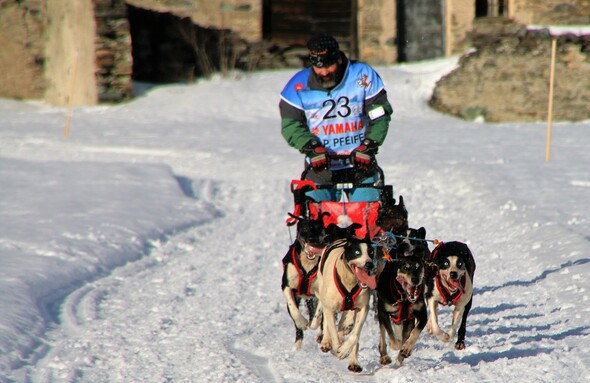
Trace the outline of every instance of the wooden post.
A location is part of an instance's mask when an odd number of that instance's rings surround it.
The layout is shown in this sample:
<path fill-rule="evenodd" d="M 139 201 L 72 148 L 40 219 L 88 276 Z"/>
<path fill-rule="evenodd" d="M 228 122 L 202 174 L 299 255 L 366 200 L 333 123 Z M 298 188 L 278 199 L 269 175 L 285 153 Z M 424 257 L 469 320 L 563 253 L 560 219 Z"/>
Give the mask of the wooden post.
<path fill-rule="evenodd" d="M 72 65 L 71 70 L 69 87 L 68 92 L 66 118 L 64 130 L 64 137 L 67 138 L 69 137 L 70 126 L 71 122 L 72 108 L 75 87 L 76 81 L 78 61 L 78 54 L 77 51 L 72 59 Z"/>
<path fill-rule="evenodd" d="M 551 137 L 552 120 L 553 108 L 553 102 L 554 76 L 555 68 L 556 46 L 556 39 L 554 38 L 552 39 L 551 54 L 550 76 L 549 87 L 548 114 L 547 134 L 546 147 L 546 162 L 550 161 Z"/>

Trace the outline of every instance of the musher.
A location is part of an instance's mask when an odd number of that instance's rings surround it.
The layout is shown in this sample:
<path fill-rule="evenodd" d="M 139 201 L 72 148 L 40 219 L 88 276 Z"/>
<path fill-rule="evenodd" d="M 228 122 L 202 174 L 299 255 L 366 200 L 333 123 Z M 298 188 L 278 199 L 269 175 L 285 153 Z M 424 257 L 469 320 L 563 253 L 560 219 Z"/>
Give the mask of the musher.
<path fill-rule="evenodd" d="M 313 181 L 318 185 L 334 185 L 341 183 L 369 184 L 384 181 L 379 179 L 380 170 L 375 159 L 379 146 L 383 144 L 387 134 L 392 111 L 382 79 L 372 67 L 362 62 L 351 60 L 340 50 L 338 42 L 330 35 L 324 33 L 311 37 L 307 44 L 311 66 L 299 71 L 291 78 L 282 91 L 279 105 L 283 137 L 290 146 L 298 150 L 306 156 L 306 165 L 312 170 L 303 172 L 302 179 Z M 321 200 L 337 198 L 326 190 L 318 190 L 314 197 Z"/>

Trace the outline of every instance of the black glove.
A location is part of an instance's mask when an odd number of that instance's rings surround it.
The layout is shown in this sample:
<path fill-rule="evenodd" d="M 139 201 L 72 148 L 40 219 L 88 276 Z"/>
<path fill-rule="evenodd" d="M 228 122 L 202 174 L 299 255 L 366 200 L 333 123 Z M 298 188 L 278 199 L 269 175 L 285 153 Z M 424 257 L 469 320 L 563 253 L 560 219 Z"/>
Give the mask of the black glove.
<path fill-rule="evenodd" d="M 378 146 L 376 142 L 370 139 L 365 139 L 360 146 L 353 150 L 352 154 L 352 158 L 354 165 L 363 168 L 367 168 L 374 160 L 375 155 L 378 151 Z"/>
<path fill-rule="evenodd" d="M 327 166 L 328 162 L 327 150 L 316 141 L 309 141 L 301 150 L 310 160 L 310 164 L 314 170 L 318 171 L 323 169 Z"/>

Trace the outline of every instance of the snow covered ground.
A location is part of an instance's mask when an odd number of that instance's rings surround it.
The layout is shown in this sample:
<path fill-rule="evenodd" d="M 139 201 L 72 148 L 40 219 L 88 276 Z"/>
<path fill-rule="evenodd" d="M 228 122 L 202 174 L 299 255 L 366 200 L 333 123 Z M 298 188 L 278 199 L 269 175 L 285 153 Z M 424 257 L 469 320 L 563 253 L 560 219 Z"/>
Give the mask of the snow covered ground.
<path fill-rule="evenodd" d="M 389 135 L 378 157 L 388 182 L 404 197 L 413 227 L 425 226 L 430 239 L 467 241 L 477 261 L 474 302 L 469 321 L 465 351 L 458 351 L 423 332 L 413 355 L 400 367 L 379 365 L 377 322 L 370 315 L 362 332 L 360 352 L 361 374 L 347 372 L 347 362 L 320 351 L 313 331 L 307 331 L 301 351 L 293 349 L 294 331 L 280 291 L 281 260 L 291 240 L 283 219 L 293 206 L 288 183 L 301 172 L 302 156 L 282 141 L 278 111 L 279 92 L 294 71 L 271 71 L 181 85 L 142 88 L 143 96 L 123 105 L 74 108 L 69 137 L 64 137 L 65 110 L 31 102 L 0 101 L 0 382 L 499 382 L 590 382 L 590 284 L 586 278 L 590 271 L 590 122 L 553 124 L 551 162 L 545 163 L 546 123 L 492 124 L 467 122 L 429 110 L 426 103 L 436 80 L 455 66 L 456 58 L 379 68 L 395 111 Z M 450 322 L 449 308 L 442 311 L 443 325 Z"/>

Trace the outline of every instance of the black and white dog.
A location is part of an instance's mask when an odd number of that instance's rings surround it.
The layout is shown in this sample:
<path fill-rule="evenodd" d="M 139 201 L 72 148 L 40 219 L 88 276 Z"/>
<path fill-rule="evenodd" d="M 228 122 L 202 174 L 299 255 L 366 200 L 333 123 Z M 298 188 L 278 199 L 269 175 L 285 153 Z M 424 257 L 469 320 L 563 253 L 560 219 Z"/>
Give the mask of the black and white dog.
<path fill-rule="evenodd" d="M 287 305 L 288 312 L 294 323 L 296 331 L 295 348 L 300 349 L 304 333 L 315 314 L 317 306 L 317 300 L 315 296 L 318 288 L 318 264 L 325 247 L 324 241 L 325 231 L 322 219 L 311 220 L 300 217 L 292 217 L 297 219 L 297 237 L 282 260 L 283 266 L 282 282 L 281 286 Z M 302 299 L 306 301 L 309 320 L 303 316 L 299 308 Z"/>
<path fill-rule="evenodd" d="M 323 328 L 321 346 L 322 351 L 327 352 L 331 350 L 338 358 L 342 359 L 350 355 L 348 369 L 353 372 L 361 372 L 362 368 L 358 362 L 358 355 L 360 334 L 368 313 L 369 306 L 370 290 L 376 288 L 376 279 L 374 273 L 373 247 L 369 239 L 360 240 L 355 235 L 355 230 L 362 226 L 355 223 L 343 230 L 332 223 L 328 228 L 331 243 L 326 249 L 320 262 L 319 273 L 319 286 L 317 296 L 319 300 L 318 312 L 322 311 L 323 319 L 322 324 Z M 342 314 L 337 328 L 336 321 L 336 314 Z M 311 328 L 316 327 L 317 313 Z M 349 323 L 353 327 L 348 331 Z"/>
<path fill-rule="evenodd" d="M 395 234 L 396 242 L 396 253 L 398 256 L 409 255 L 415 255 L 421 257 L 425 262 L 429 259 L 431 254 L 426 239 L 426 230 L 423 226 L 417 229 L 409 228 L 401 231 L 401 234 Z"/>
<path fill-rule="evenodd" d="M 455 348 L 460 350 L 465 348 L 466 323 L 468 315 L 472 305 L 473 281 L 476 266 L 472 253 L 466 244 L 454 241 L 454 242 L 441 243 L 433 250 L 427 271 L 425 296 L 430 313 L 427 326 L 428 332 L 444 342 L 449 342 L 458 334 Z M 448 333 L 440 328 L 438 320 L 438 304 L 453 306 L 452 324 Z"/>
<path fill-rule="evenodd" d="M 380 339 L 379 343 L 380 363 L 386 365 L 392 362 L 387 352 L 387 339 L 392 349 L 400 350 L 396 359 L 396 364 L 401 365 L 404 359 L 410 356 L 421 333 L 427 322 L 427 309 L 424 297 L 425 258 L 428 254 L 424 249 L 428 249 L 425 240 L 426 232 L 423 228 L 406 230 L 406 237 L 397 244 L 392 257 L 386 262 L 382 271 L 379 276 L 377 286 L 378 300 L 377 305 L 378 319 L 380 326 Z"/>

